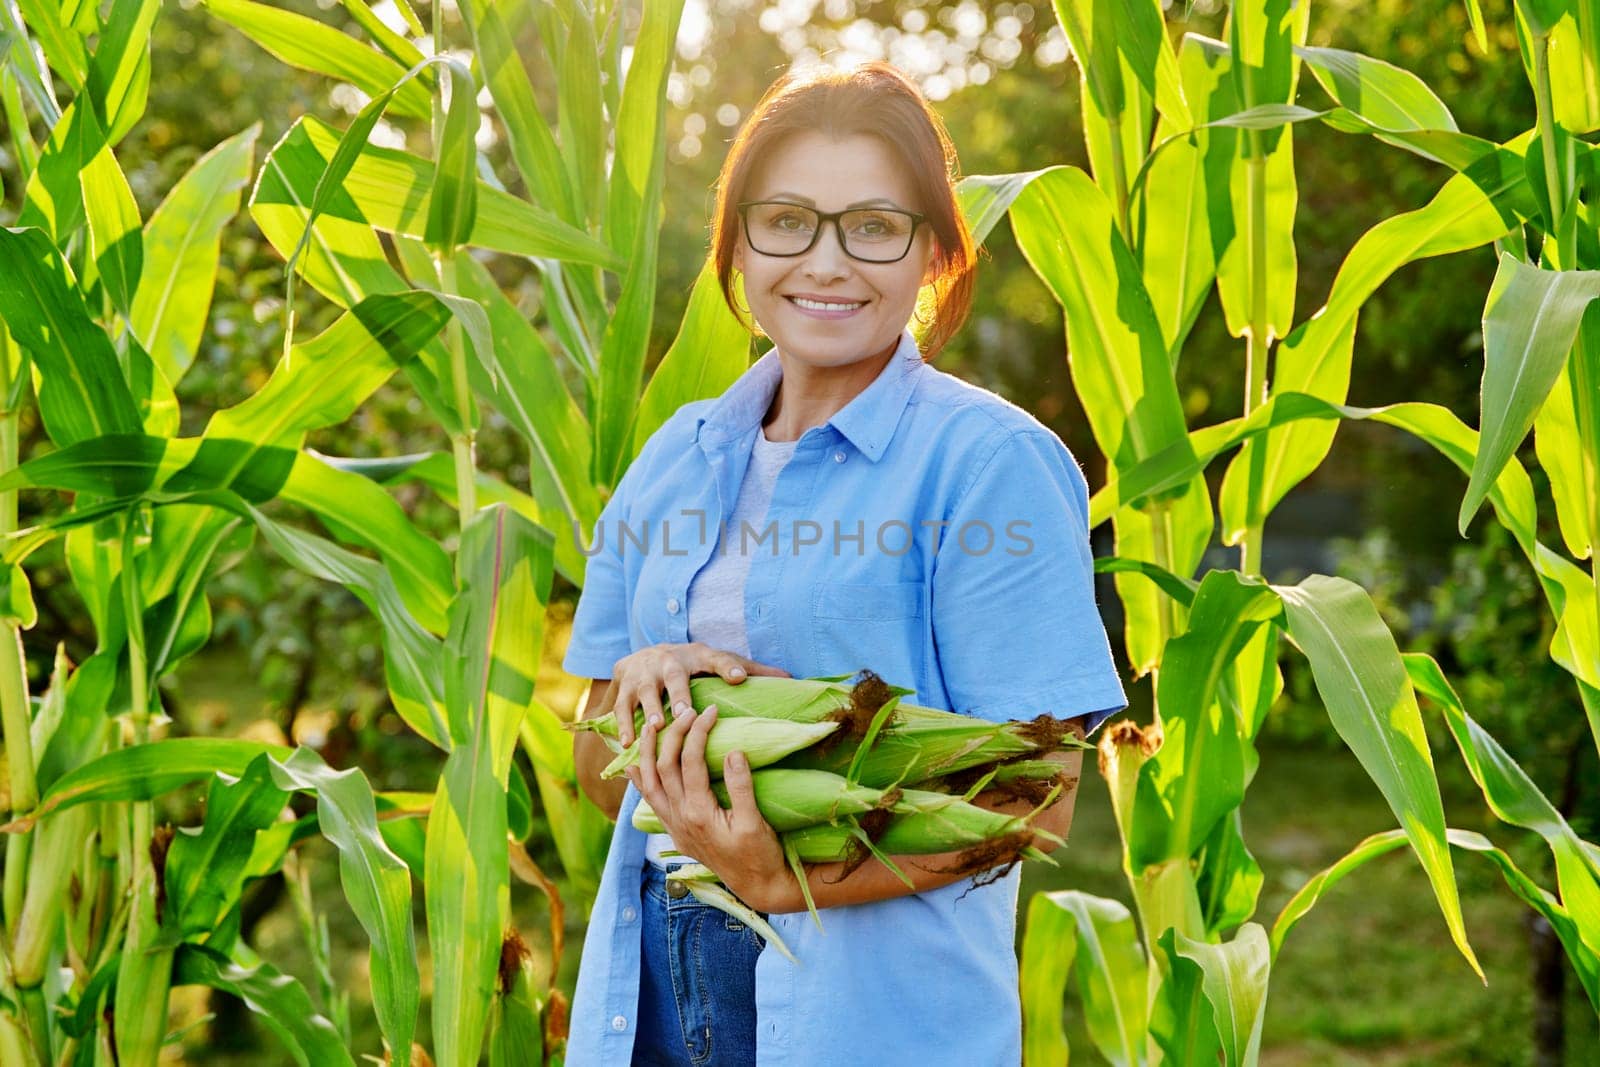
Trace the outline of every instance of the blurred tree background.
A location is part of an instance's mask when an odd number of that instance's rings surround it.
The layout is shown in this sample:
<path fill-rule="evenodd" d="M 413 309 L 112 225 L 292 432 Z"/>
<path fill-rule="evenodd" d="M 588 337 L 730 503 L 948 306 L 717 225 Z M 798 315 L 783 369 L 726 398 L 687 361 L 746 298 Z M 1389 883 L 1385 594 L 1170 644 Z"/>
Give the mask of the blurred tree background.
<path fill-rule="evenodd" d="M 966 175 L 1027 170 L 1080 159 L 1078 73 L 1048 2 L 946 3 L 903 0 L 688 0 L 669 92 L 670 149 L 652 365 L 666 350 L 706 251 L 714 182 L 730 138 L 768 83 L 789 65 L 887 58 L 915 76 L 946 122 Z M 1466 542 L 1454 530 L 1461 476 L 1419 442 L 1372 422 L 1344 422 L 1329 459 L 1273 514 L 1263 567 L 1272 580 L 1294 581 L 1313 570 L 1344 574 L 1370 589 L 1404 646 L 1434 653 L 1476 713 L 1589 839 L 1595 837 L 1594 755 L 1561 673 L 1542 653 L 1550 637 L 1535 584 L 1493 520 L 1477 519 Z M 334 766 L 362 765 L 378 789 L 427 788 L 438 755 L 400 726 L 384 690 L 377 621 L 350 594 L 253 554 L 225 572 L 215 583 L 216 641 L 182 672 L 167 703 L 205 729 L 254 730 L 320 745 Z M 204 149 L 260 120 L 259 159 L 298 116 L 311 111 L 343 127 L 367 99 L 359 91 L 294 71 L 214 20 L 193 0 L 166 5 L 155 29 L 148 114 L 117 150 L 144 215 Z M 1427 398 L 1474 426 L 1482 362 L 1479 320 L 1496 264 L 1489 250 L 1406 266 L 1363 309 L 1349 403 L 1370 406 Z M 1366 52 L 1413 70 L 1450 106 L 1462 130 L 1500 141 L 1533 124 L 1534 106 L 1516 47 L 1509 0 L 1486 0 L 1490 49 L 1479 51 L 1461 2 L 1322 0 L 1309 43 Z M 1061 313 L 1001 224 L 987 242 L 972 318 L 937 361 L 940 367 L 1009 398 L 1051 426 L 1080 458 L 1096 453 L 1068 375 Z M 1321 304 L 1351 243 L 1377 220 L 1423 205 L 1448 172 L 1370 139 L 1326 133 L 1295 142 L 1299 200 L 1297 320 Z M 242 211 L 226 232 L 215 307 L 197 364 L 180 389 L 186 433 L 262 384 L 282 348 L 283 264 Z M 362 457 L 443 449 L 447 443 L 404 384 L 387 386 L 351 421 L 308 442 L 323 453 Z M 1228 336 L 1213 294 L 1180 366 L 1181 395 L 1191 427 L 1238 416 L 1243 344 Z M 32 679 L 42 687 L 58 639 L 76 661 L 88 656 L 90 638 L 68 584 L 34 573 L 41 623 L 28 637 Z M 1263 732 L 1263 742 L 1335 757 L 1341 751 L 1301 664 L 1286 662 L 1286 694 Z M 523 448 L 491 414 L 478 441 L 480 465 L 526 486 Z M 433 535 L 450 537 L 456 516 L 418 486 L 406 486 L 401 503 Z M 1173 30 L 1220 36 L 1223 18 L 1214 2 L 1177 3 Z M 13 223 L 20 190 L 15 163 L 0 146 L 0 223 Z M 273 0 L 339 27 L 349 18 L 337 0 Z M 487 117 L 478 139 L 499 174 L 514 174 L 501 133 Z M 1497 1021 L 1526 1028 L 1528 1005 L 1502 986 Z M 500 283 L 532 310 L 541 298 L 531 276 L 500 275 Z M 301 333 L 309 335 L 333 317 L 303 288 Z M 261 702 L 241 709 L 225 697 L 229 682 L 247 675 Z M 428 134 L 381 121 L 375 139 L 398 146 Z M 1339 923 L 1330 915 L 1295 936 L 1339 939 Z M 1148 680 L 1129 687 L 1133 715 L 1148 718 Z M 1109 580 L 1099 598 L 1113 636 L 1121 625 Z M 1439 760 L 1442 784 L 1466 785 L 1458 759 Z M 1328 106 L 1312 78 L 1301 78 L 1300 104 Z M 1548 858 L 1532 849 L 1517 858 L 1540 881 Z M 1330 833 L 1324 863 L 1352 839 L 1341 826 Z M 43 440 L 37 421 L 23 426 L 22 455 Z M 1237 551 L 1213 544 L 1218 564 L 1234 565 Z M 1109 554 L 1109 527 L 1096 532 L 1096 554 Z M 545 71 L 544 102 L 554 114 L 554 85 Z M 1446 985 L 1459 991 L 1470 978 L 1453 970 Z M 557 579 L 568 612 L 576 590 Z M 1418 921 L 1433 927 L 1423 890 Z M 392 2 L 374 10 L 399 24 Z M 535 859 L 558 871 L 554 850 Z M 1506 895 L 1485 878 L 1484 893 Z"/>

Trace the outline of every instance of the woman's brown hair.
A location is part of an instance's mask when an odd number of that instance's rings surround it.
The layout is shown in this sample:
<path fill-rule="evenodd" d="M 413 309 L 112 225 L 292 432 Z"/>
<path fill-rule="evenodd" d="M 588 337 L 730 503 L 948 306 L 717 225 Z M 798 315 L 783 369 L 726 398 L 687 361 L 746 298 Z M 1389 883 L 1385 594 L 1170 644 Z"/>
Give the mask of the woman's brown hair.
<path fill-rule="evenodd" d="M 742 126 L 729 151 L 718 177 L 711 250 L 724 300 L 742 321 L 751 324 L 733 297 L 733 250 L 740 237 L 739 203 L 760 162 L 786 137 L 801 132 L 817 132 L 837 140 L 861 134 L 879 138 L 907 169 L 936 240 L 933 318 L 921 339 L 924 358 L 930 360 L 959 329 L 970 310 L 976 261 L 974 245 L 956 197 L 957 156 L 944 125 L 913 82 L 896 68 L 880 60 L 846 70 L 783 75 L 770 86 Z"/>

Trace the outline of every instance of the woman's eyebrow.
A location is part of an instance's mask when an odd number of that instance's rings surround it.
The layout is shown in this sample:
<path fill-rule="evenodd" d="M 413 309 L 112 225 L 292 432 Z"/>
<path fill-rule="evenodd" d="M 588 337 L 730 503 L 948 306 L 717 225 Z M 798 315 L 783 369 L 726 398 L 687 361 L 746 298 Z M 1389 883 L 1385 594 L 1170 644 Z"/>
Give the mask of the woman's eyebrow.
<path fill-rule="evenodd" d="M 875 197 L 848 204 L 844 210 L 852 210 L 872 206 L 899 207 L 895 201 L 886 197 Z M 794 193 L 781 191 L 772 194 L 765 199 L 772 200 L 784 200 L 791 201 L 812 207 L 816 207 L 816 201 L 809 197 Z"/>

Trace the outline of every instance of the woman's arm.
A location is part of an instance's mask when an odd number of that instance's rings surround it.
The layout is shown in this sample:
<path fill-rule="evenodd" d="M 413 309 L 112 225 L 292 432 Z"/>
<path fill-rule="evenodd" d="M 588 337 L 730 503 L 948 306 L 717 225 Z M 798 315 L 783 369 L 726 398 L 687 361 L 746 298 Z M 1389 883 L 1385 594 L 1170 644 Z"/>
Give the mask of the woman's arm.
<path fill-rule="evenodd" d="M 961 851 L 927 855 L 897 855 L 889 857 L 914 884 L 912 889 L 873 856 L 841 881 L 844 863 L 806 864 L 808 885 L 817 909 L 856 904 L 930 891 L 974 874 L 971 870 L 958 874 L 939 869 L 955 867 Z M 1070 830 L 1084 750 L 1073 750 L 1049 753 L 1044 757 L 1062 765 L 1062 773 L 1067 783 L 1059 797 L 1036 817 L 1035 825 L 1064 839 Z M 792 871 L 787 870 L 754 901 L 745 896 L 746 903 L 768 914 L 807 911 L 806 902 Z M 1000 799 L 995 792 L 983 792 L 974 798 L 974 803 L 991 810 L 1018 815 L 1027 815 L 1035 806 L 1020 798 Z M 1035 838 L 1033 845 L 1046 853 L 1057 847 L 1050 841 Z M 1073 734 L 1082 737 L 1081 723 L 1072 722 Z"/>

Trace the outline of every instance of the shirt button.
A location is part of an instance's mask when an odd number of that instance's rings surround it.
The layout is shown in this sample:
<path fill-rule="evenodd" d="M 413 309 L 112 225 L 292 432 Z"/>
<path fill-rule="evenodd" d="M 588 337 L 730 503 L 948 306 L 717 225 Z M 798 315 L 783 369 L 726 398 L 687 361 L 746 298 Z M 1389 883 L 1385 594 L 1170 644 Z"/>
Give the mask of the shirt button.
<path fill-rule="evenodd" d="M 622 917 L 625 922 L 632 922 L 636 918 L 637 912 L 632 906 L 626 906 L 622 912 Z"/>
<path fill-rule="evenodd" d="M 845 452 L 842 450 L 836 450 L 833 455 L 835 462 L 841 463 L 845 462 L 846 456 Z"/>
<path fill-rule="evenodd" d="M 666 605 L 667 611 L 671 614 L 677 614 L 680 609 L 680 602 L 676 597 L 672 597 L 667 600 Z"/>
<path fill-rule="evenodd" d="M 627 1021 L 625 1017 L 619 1014 L 613 1017 L 611 1021 L 611 1027 L 613 1031 L 620 1032 L 625 1031 L 627 1027 Z"/>

